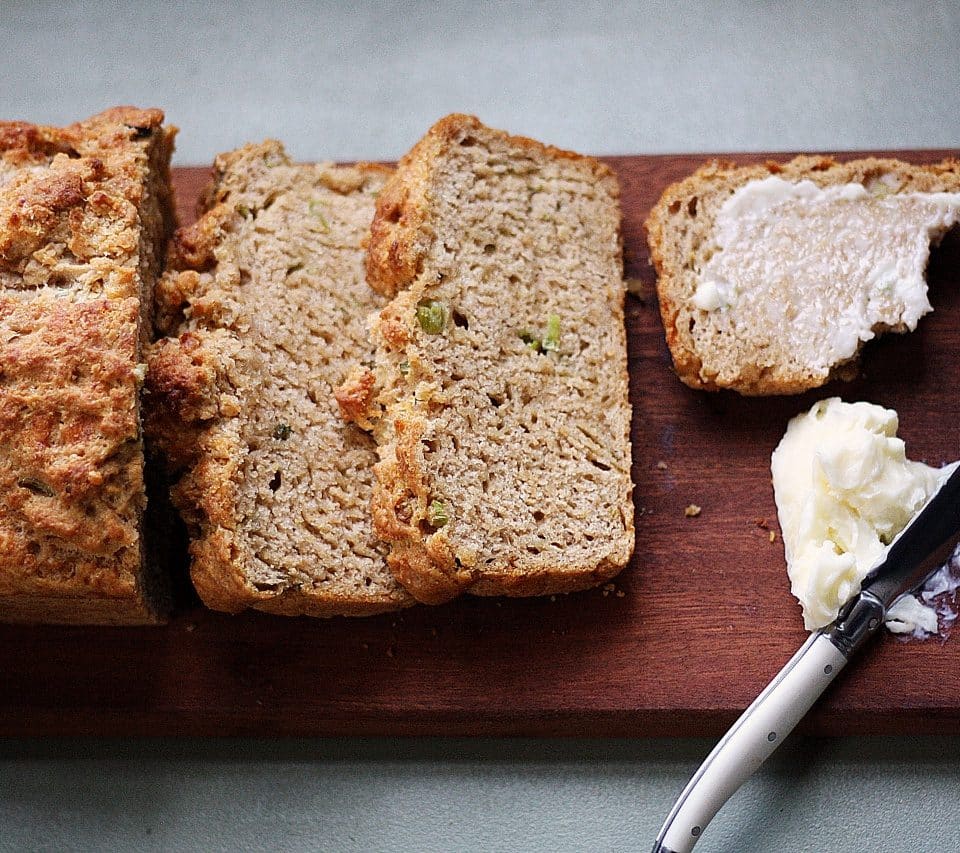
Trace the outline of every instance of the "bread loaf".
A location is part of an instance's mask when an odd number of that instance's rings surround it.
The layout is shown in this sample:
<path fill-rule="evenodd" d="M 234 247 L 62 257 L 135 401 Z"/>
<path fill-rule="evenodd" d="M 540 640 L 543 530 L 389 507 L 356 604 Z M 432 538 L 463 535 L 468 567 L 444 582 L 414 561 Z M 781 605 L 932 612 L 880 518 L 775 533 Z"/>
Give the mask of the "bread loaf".
<path fill-rule="evenodd" d="M 749 395 L 798 393 L 855 374 L 862 343 L 885 331 L 910 331 L 930 308 L 923 277 L 930 249 L 960 217 L 960 165 L 955 160 L 921 167 L 890 159 L 868 158 L 841 163 L 825 157 L 804 156 L 783 164 L 745 166 L 713 162 L 666 190 L 646 221 L 650 250 L 658 275 L 657 291 L 666 336 L 678 377 L 690 386 L 710 390 L 728 388 Z"/>
<path fill-rule="evenodd" d="M 153 346 L 148 377 L 151 407 L 150 434 L 163 449 L 176 478 L 172 496 L 191 530 L 191 577 L 203 601 L 214 610 L 237 611 L 250 607 L 275 613 L 321 616 L 373 614 L 413 603 L 385 566 L 385 546 L 374 537 L 369 512 L 375 451 L 371 437 L 339 418 L 331 388 L 343 382 L 350 364 L 373 358 L 365 317 L 384 302 L 365 285 L 362 246 L 387 169 L 377 166 L 294 165 L 278 142 L 267 142 L 217 156 L 213 183 L 197 223 L 176 233 L 169 270 L 158 292 L 158 325 L 168 336 Z"/>
<path fill-rule="evenodd" d="M 634 538 L 620 226 L 619 187 L 613 172 L 597 161 L 485 127 L 474 117 L 454 114 L 438 122 L 402 161 L 378 198 L 367 262 L 368 283 L 393 299 L 375 321 L 377 389 L 356 381 L 342 393 L 375 424 L 380 456 L 373 505 L 375 530 L 390 543 L 389 568 L 418 600 L 437 604 L 465 591 L 481 595 L 533 595 L 584 589 L 618 573 L 629 560 Z M 356 404 L 367 388 L 370 405 Z"/>
<path fill-rule="evenodd" d="M 163 576 L 148 563 L 141 525 L 146 504 L 139 399 L 144 370 L 142 346 L 149 339 L 151 298 L 173 219 L 168 167 L 175 129 L 163 126 L 162 111 L 115 108 L 63 129 L 16 122 L 0 122 L 0 495 L 0 620 L 23 622 L 141 624 L 161 619 L 167 602 Z"/>

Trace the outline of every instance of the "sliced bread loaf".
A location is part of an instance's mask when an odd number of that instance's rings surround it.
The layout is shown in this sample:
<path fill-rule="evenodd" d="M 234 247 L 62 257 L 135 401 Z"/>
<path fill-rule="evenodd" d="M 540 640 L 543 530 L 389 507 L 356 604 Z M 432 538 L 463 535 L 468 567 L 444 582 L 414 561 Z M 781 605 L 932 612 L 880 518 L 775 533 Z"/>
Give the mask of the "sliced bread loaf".
<path fill-rule="evenodd" d="M 115 108 L 65 128 L 0 122 L 0 540 L 0 621 L 135 625 L 156 622 L 163 614 L 167 592 L 163 575 L 148 559 L 142 522 L 146 504 L 139 401 L 144 369 L 142 346 L 149 339 L 151 295 L 173 221 L 168 165 L 176 129 L 164 127 L 162 111 Z"/>
<path fill-rule="evenodd" d="M 924 277 L 929 250 L 960 218 L 960 165 L 955 160 L 922 167 L 888 159 L 861 159 L 839 164 L 830 158 L 804 156 L 788 162 L 742 167 L 714 161 L 666 190 L 646 221 L 650 250 L 658 275 L 657 290 L 666 336 L 678 376 L 689 386 L 711 390 L 729 388 L 750 395 L 797 393 L 854 373 L 861 344 L 883 331 L 912 331 L 921 315 L 930 310 Z"/>
<path fill-rule="evenodd" d="M 375 530 L 390 543 L 389 567 L 418 600 L 436 604 L 465 591 L 483 595 L 532 595 L 583 589 L 617 574 L 629 560 L 634 541 L 622 271 L 618 182 L 611 171 L 597 161 L 485 127 L 476 118 L 454 114 L 438 122 L 404 158 L 378 198 L 367 262 L 368 281 L 377 291 L 395 297 L 377 318 L 373 330 L 378 349 L 376 401 L 364 411 L 375 416 L 380 457 L 373 506 Z M 343 396 L 356 403 L 371 386 L 356 382 Z"/>
<path fill-rule="evenodd" d="M 156 342 L 149 361 L 150 435 L 158 441 L 178 479 L 172 494 L 191 531 L 192 579 L 203 601 L 214 609 L 236 611 L 249 607 L 276 613 L 320 616 L 373 614 L 414 603 L 385 567 L 385 546 L 374 537 L 369 514 L 376 451 L 370 436 L 339 418 L 331 389 L 344 380 L 349 364 L 373 358 L 365 316 L 384 302 L 364 284 L 362 243 L 367 234 L 376 196 L 390 171 L 380 166 L 294 165 L 278 142 L 250 145 L 216 159 L 214 180 L 197 223 L 176 233 L 168 271 L 158 291 L 158 325 L 169 337 Z"/>

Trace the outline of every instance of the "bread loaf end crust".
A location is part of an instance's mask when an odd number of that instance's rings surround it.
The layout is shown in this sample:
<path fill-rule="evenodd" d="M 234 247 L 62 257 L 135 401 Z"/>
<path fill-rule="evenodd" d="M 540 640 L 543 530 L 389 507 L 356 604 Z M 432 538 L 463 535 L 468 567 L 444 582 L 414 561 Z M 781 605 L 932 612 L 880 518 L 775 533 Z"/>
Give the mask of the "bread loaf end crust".
<path fill-rule="evenodd" d="M 150 333 L 150 298 L 165 242 L 175 223 L 168 167 L 176 129 L 163 124 L 162 110 L 116 107 L 64 128 L 0 121 L 0 416 L 0 490 L 5 502 L 0 524 L 0 621 L 78 624 L 152 624 L 162 620 L 167 602 L 161 577 L 152 578 L 144 559 L 142 519 L 146 504 L 139 404 L 143 343 Z"/>

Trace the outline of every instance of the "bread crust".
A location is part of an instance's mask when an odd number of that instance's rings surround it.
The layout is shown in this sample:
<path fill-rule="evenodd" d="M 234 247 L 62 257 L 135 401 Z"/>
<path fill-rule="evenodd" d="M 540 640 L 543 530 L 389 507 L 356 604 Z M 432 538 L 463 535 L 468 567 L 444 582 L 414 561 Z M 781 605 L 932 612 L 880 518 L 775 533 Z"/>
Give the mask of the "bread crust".
<path fill-rule="evenodd" d="M 819 377 L 784 368 L 744 364 L 734 379 L 724 379 L 705 371 L 702 359 L 689 328 L 691 313 L 687 303 L 691 296 L 684 281 L 684 272 L 692 247 L 684 245 L 682 252 L 677 241 L 678 218 L 688 224 L 696 217 L 698 229 L 708 232 L 721 205 L 735 190 L 751 181 L 777 176 L 789 181 L 810 180 L 820 186 L 853 183 L 868 185 L 882 176 L 893 176 L 900 182 L 896 192 L 912 191 L 923 192 L 960 191 L 960 161 L 949 159 L 933 164 L 915 165 L 889 158 L 863 158 L 843 162 L 822 155 L 802 155 L 784 163 L 774 161 L 742 167 L 731 161 L 710 160 L 688 177 L 667 187 L 645 222 L 652 263 L 657 271 L 657 293 L 666 339 L 678 377 L 690 387 L 710 391 L 729 389 L 748 396 L 797 394 L 825 384 L 834 379 L 852 379 L 857 375 L 859 352 L 850 360 L 836 365 L 827 377 Z"/>
<path fill-rule="evenodd" d="M 0 523 L 0 621 L 112 624 L 148 624 L 162 617 L 161 589 L 146 574 L 140 527 L 146 502 L 138 396 L 143 371 L 141 347 L 149 320 L 149 297 L 173 218 L 169 163 L 175 129 L 164 126 L 161 110 L 118 107 L 63 129 L 17 122 L 0 122 L 0 491 L 5 497 Z"/>
<path fill-rule="evenodd" d="M 380 459 L 375 468 L 377 478 L 372 505 L 375 530 L 392 545 L 387 562 L 396 577 L 418 601 L 436 605 L 461 594 L 524 596 L 569 592 L 589 588 L 617 574 L 628 562 L 633 550 L 633 514 L 629 478 L 621 508 L 624 532 L 603 556 L 575 565 L 560 562 L 532 568 L 515 555 L 504 566 L 491 569 L 477 554 L 457 553 L 448 528 L 435 529 L 426 522 L 432 489 L 423 449 L 429 421 L 422 408 L 397 400 L 386 405 L 385 424 L 377 428 Z M 367 258 L 367 282 L 378 292 L 395 297 L 375 321 L 375 333 L 391 350 L 399 351 L 411 340 L 406 321 L 423 294 L 423 262 L 437 238 L 435 183 L 447 153 L 453 146 L 472 145 L 475 138 L 495 137 L 511 148 L 545 160 L 575 161 L 616 203 L 620 188 L 612 171 L 598 160 L 484 127 L 474 116 L 454 114 L 438 121 L 402 160 L 378 197 Z M 610 370 L 616 372 L 627 414 L 624 435 L 613 438 L 626 444 L 629 459 L 626 346 L 622 288 L 609 300 L 617 332 L 617 351 L 610 353 Z M 617 208 L 616 280 L 622 279 L 622 248 Z M 371 418 L 369 405 L 365 406 L 364 418 Z"/>

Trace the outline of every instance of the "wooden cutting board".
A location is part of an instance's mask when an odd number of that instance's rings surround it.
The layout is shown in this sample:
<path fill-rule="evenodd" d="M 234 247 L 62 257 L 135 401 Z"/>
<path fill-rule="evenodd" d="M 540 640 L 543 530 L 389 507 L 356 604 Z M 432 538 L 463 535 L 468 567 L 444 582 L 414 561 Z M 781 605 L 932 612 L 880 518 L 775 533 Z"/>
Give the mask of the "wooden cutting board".
<path fill-rule="evenodd" d="M 866 347 L 862 379 L 794 398 L 750 399 L 690 391 L 674 377 L 663 338 L 642 222 L 664 187 L 698 167 L 705 156 L 633 156 L 608 159 L 622 184 L 626 275 L 639 282 L 642 298 L 627 298 L 638 540 L 633 561 L 611 587 L 553 599 L 496 600 L 467 598 L 449 605 L 366 619 L 292 619 L 251 613 L 233 617 L 194 607 L 181 611 L 166 627 L 137 629 L 0 626 L 0 735 L 73 734 L 124 735 L 719 735 L 805 639 L 798 606 L 788 591 L 780 533 L 772 544 L 766 526 L 777 531 L 768 460 L 790 417 L 831 393 L 897 408 L 910 455 L 937 465 L 960 456 L 960 237 L 954 233 L 934 254 L 929 275 L 935 312 L 912 335 L 887 337 Z M 960 639 L 905 643 L 885 634 L 841 678 L 802 726 L 814 734 L 960 732 Z M 190 221 L 207 169 L 177 169 L 174 174 L 182 218 Z M 931 161 L 955 152 L 899 152 L 908 160 Z M 686 518 L 683 509 L 692 502 L 703 508 L 700 517 Z M 734 155 L 742 163 L 760 161 L 767 155 Z"/>

